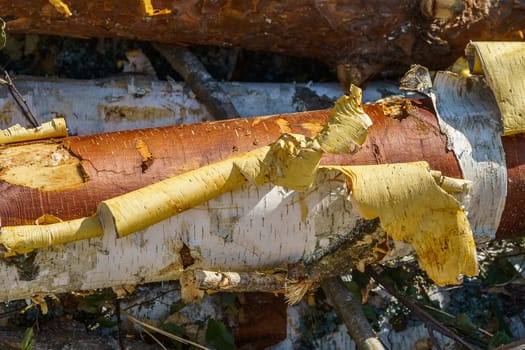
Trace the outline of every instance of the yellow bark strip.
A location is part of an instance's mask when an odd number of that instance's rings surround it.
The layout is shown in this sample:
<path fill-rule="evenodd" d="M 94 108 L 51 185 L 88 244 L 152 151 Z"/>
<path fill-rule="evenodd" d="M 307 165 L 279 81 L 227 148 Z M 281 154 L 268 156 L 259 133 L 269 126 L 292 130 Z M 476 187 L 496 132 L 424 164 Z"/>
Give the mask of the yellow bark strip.
<path fill-rule="evenodd" d="M 67 4 L 60 0 L 49 0 L 49 3 L 54 6 L 54 7 L 59 13 L 63 14 L 67 17 L 73 16 L 72 15 L 72 13 L 69 8 Z"/>
<path fill-rule="evenodd" d="M 393 239 L 406 241 L 412 245 L 416 251 L 422 268 L 438 285 L 455 284 L 460 283 L 460 275 L 477 275 L 478 271 L 474 238 L 466 215 L 459 202 L 436 183 L 435 179 L 426 162 L 344 167 L 329 167 L 338 169 L 346 176 L 351 192 L 351 197 L 361 216 L 369 220 L 379 217 L 383 228 Z M 443 181 L 454 193 L 466 184 L 460 185 L 461 180 Z"/>
<path fill-rule="evenodd" d="M 114 232 L 120 237 L 125 236 L 145 228 L 179 213 L 241 186 L 246 180 L 238 168 L 234 166 L 232 159 L 212 164 L 156 183 L 114 198 L 101 202 L 97 209 L 97 213 L 101 220 L 105 232 Z M 266 147 L 248 153 L 239 157 L 249 162 L 263 162 Z"/>
<path fill-rule="evenodd" d="M 57 137 L 63 137 L 67 136 L 67 127 L 64 118 L 56 118 L 48 122 L 44 123 L 40 126 L 36 128 L 27 129 L 17 124 L 4 130 L 0 130 L 0 144 L 6 144 L 19 142 L 36 140 Z"/>
<path fill-rule="evenodd" d="M 257 185 L 271 182 L 295 190 L 304 190 L 311 186 L 316 174 L 322 152 L 314 147 L 315 141 L 299 135 L 284 134 L 270 146 L 263 147 L 239 156 L 205 166 L 156 183 L 100 203 L 97 210 L 105 231 L 114 233 L 120 237 L 128 235 L 152 225 L 242 186 L 246 181 L 250 181 Z"/>
<path fill-rule="evenodd" d="M 166 8 L 161 10 L 159 9 L 154 9 L 153 5 L 152 4 L 152 0 L 140 0 L 145 15 L 149 17 L 159 15 L 166 15 L 171 13 L 171 10 L 170 10 Z"/>
<path fill-rule="evenodd" d="M 496 98 L 502 117 L 504 128 L 504 135 L 510 135 L 525 132 L 525 93 L 525 42 L 470 42 L 466 48 L 466 52 L 470 65 L 472 74 L 485 75 L 488 83 Z"/>
<path fill-rule="evenodd" d="M 362 90 L 351 84 L 349 95 L 341 97 L 336 103 L 330 114 L 326 125 L 316 138 L 324 152 L 337 154 L 350 152 L 353 153 L 357 152 L 366 139 L 368 127 L 372 125 L 372 121 L 362 108 L 361 102 L 362 96 Z M 347 118 L 349 114 L 353 118 Z"/>
<path fill-rule="evenodd" d="M 270 182 L 294 190 L 302 191 L 308 189 L 314 181 L 322 153 L 318 144 L 315 140 L 301 135 L 287 134 L 283 134 L 280 138 L 269 146 L 261 150 L 260 154 L 256 160 L 251 157 L 240 157 L 232 159 L 233 163 L 239 169 L 246 179 L 258 185 Z"/>
<path fill-rule="evenodd" d="M 339 99 L 329 117 L 328 123 L 315 139 L 300 135 L 284 134 L 271 145 L 167 179 L 115 198 L 104 201 L 99 204 L 97 211 L 105 231 L 110 232 L 122 237 L 138 231 L 239 187 L 247 181 L 260 185 L 269 182 L 294 190 L 304 190 L 309 188 L 314 180 L 323 151 L 335 153 L 347 152 L 352 144 L 357 148 L 365 141 L 370 120 L 361 107 L 361 90 L 353 85 L 349 95 Z"/>
<path fill-rule="evenodd" d="M 34 225 L 6 226 L 0 228 L 0 243 L 6 251 L 5 256 L 7 257 L 19 254 L 27 253 L 36 249 L 43 248 L 96 237 L 102 236 L 103 232 L 102 227 L 97 217 L 88 217 L 74 220 L 45 225 Z"/>

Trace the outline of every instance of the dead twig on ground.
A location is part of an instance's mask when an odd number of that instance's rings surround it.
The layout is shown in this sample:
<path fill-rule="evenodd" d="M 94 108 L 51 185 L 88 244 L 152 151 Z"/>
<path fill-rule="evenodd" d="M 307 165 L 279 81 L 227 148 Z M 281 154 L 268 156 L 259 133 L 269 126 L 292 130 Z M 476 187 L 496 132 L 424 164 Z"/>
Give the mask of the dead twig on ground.
<path fill-rule="evenodd" d="M 144 329 L 146 333 L 150 334 L 150 332 L 154 332 L 165 336 L 169 338 L 177 341 L 183 344 L 190 345 L 200 349 L 208 350 L 208 348 L 184 338 L 179 337 L 173 334 L 163 330 L 141 321 L 124 311 L 121 312 L 132 322 L 140 326 Z"/>
<path fill-rule="evenodd" d="M 366 266 L 366 272 L 389 293 L 416 315 L 420 320 L 424 322 L 429 330 L 434 329 L 461 344 L 470 350 L 474 350 L 475 347 L 463 339 L 445 326 L 431 315 L 418 306 L 414 301 L 398 292 L 397 289 L 378 274 L 372 266 Z"/>
<path fill-rule="evenodd" d="M 362 309 L 361 301 L 356 298 L 344 284 L 339 276 L 325 279 L 321 282 L 321 286 L 326 295 L 344 322 L 352 339 L 354 340 L 358 349 L 365 350 L 383 350 L 383 346 L 377 337 L 366 317 Z"/>

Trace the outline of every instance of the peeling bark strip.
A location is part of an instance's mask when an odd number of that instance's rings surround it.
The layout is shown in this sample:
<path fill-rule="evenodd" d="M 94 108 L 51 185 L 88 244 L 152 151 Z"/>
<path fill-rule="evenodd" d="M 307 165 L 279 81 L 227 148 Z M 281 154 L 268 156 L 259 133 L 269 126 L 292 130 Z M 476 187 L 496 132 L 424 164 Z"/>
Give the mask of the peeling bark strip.
<path fill-rule="evenodd" d="M 520 42 L 470 42 L 466 49 L 471 72 L 466 72 L 462 75 L 450 72 L 437 72 L 434 83 L 430 81 L 428 69 L 414 64 L 402 79 L 402 89 L 420 91 L 430 96 L 433 100 L 441 128 L 448 138 L 447 147 L 456 154 L 465 179 L 473 181 L 472 197 L 465 203 L 471 226 L 479 238 L 494 238 L 501 222 L 505 223 L 500 229 L 501 235 L 509 235 L 508 229 L 516 232 L 524 227 L 518 223 L 513 224 L 521 228 L 510 228 L 509 216 L 501 217 L 506 213 L 518 213 L 516 205 L 524 203 L 525 194 L 521 185 L 522 176 L 511 170 L 517 166 L 517 156 L 522 148 L 514 143 L 515 148 L 508 151 L 513 155 L 505 157 L 505 153 L 511 140 L 500 136 L 519 134 L 525 132 L 525 105 L 522 98 L 525 93 L 525 45 Z M 513 191 L 508 196 L 506 188 L 511 186 Z M 509 173 L 520 178 L 506 178 Z M 510 165 L 505 164 L 506 157 Z"/>
<path fill-rule="evenodd" d="M 340 0 L 232 1 L 185 0 L 172 1 L 158 0 L 150 2 L 135 0 L 110 1 L 104 0 L 69 0 L 66 5 L 61 1 L 33 0 L 0 0 L 0 12 L 7 23 L 7 31 L 63 35 L 83 38 L 92 37 L 120 37 L 182 45 L 213 45 L 270 51 L 319 58 L 333 65 L 342 63 L 341 70 L 345 76 L 353 76 L 353 81 L 364 79 L 386 65 L 398 63 L 405 65 L 416 62 L 434 68 L 444 68 L 460 56 L 469 40 L 522 40 L 525 21 L 523 6 L 515 1 L 462 1 L 456 6 L 442 6 L 450 1 L 409 0 L 387 1 L 378 0 L 363 2 Z"/>
<path fill-rule="evenodd" d="M 434 83 L 434 89 L 436 108 L 442 130 L 448 137 L 448 149 L 453 150 L 459 161 L 464 177 L 472 182 L 473 190 L 470 200 L 465 204 L 471 226 L 478 237 L 494 238 L 499 225 L 506 201 L 508 179 L 502 140 L 502 129 L 501 116 L 493 94 L 483 79 L 479 76 L 465 77 L 448 72 L 437 72 Z"/>
<path fill-rule="evenodd" d="M 470 42 L 466 49 L 466 52 L 472 74 L 484 75 L 488 84 L 493 92 L 500 111 L 503 123 L 504 135 L 508 135 L 517 134 L 525 132 L 525 102 L 523 98 L 525 95 L 525 53 L 525 43 L 521 42 L 503 42 L 499 43 L 489 42 Z"/>
<path fill-rule="evenodd" d="M 57 118 L 33 129 L 26 129 L 17 124 L 5 130 L 0 133 L 0 145 L 27 141 L 67 136 L 66 121 L 62 118 Z"/>

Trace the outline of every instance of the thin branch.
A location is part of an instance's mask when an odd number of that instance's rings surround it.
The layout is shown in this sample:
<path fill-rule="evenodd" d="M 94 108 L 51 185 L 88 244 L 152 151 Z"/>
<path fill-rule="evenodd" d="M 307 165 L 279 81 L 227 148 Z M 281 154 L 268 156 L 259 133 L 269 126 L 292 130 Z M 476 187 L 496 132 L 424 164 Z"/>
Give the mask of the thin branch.
<path fill-rule="evenodd" d="M 219 120 L 237 117 L 238 113 L 227 95 L 209 73 L 204 66 L 194 54 L 189 49 L 181 47 L 176 47 L 158 44 L 153 44 L 153 46 L 169 63 L 182 77 L 195 94 L 199 100 L 203 102 L 209 111 L 215 119 Z"/>
<path fill-rule="evenodd" d="M 363 350 L 379 350 L 384 348 L 377 337 L 366 317 L 362 309 L 361 301 L 356 298 L 344 284 L 340 277 L 334 277 L 325 279 L 321 282 L 321 286 L 326 295 L 344 322 L 352 339 L 354 340 L 358 349 Z"/>
<path fill-rule="evenodd" d="M 121 327 L 122 323 L 121 314 L 121 309 L 120 300 L 116 298 L 115 302 L 115 306 L 116 310 L 115 312 L 117 321 L 117 334 L 120 350 L 124 350 L 126 349 L 123 342 L 123 337 Z"/>
<path fill-rule="evenodd" d="M 366 272 L 389 293 L 395 297 L 395 298 L 409 309 L 426 324 L 429 329 L 434 329 L 446 336 L 458 342 L 470 350 L 476 350 L 473 346 L 453 332 L 432 316 L 417 305 L 414 301 L 398 292 L 396 288 L 379 275 L 371 266 L 366 266 Z"/>
<path fill-rule="evenodd" d="M 1 26 L 0 31 L 0 49 L 2 49 L 5 47 L 6 43 L 6 39 L 7 39 L 5 31 L 6 26 L 6 22 L 0 17 Z"/>
<path fill-rule="evenodd" d="M 157 339 L 154 335 L 145 328 L 141 329 L 148 335 L 164 350 L 168 350 L 162 343 L 161 341 Z"/>
<path fill-rule="evenodd" d="M 2 319 L 8 317 L 9 317 L 18 313 L 22 313 L 25 309 L 25 307 L 21 307 L 14 310 L 11 310 L 6 312 L 0 313 L 0 319 Z"/>
<path fill-rule="evenodd" d="M 37 128 L 40 124 L 35 116 L 26 100 L 19 91 L 14 84 L 10 76 L 7 71 L 4 71 L 4 79 L 0 79 L 0 83 L 6 85 L 11 95 L 21 109 L 24 115 L 34 128 Z"/>
<path fill-rule="evenodd" d="M 122 311 L 127 311 L 133 308 L 138 307 L 149 304 L 150 303 L 156 301 L 161 298 L 168 294 L 173 293 L 179 289 L 177 289 L 173 288 L 159 293 L 153 297 L 127 306 L 125 308 L 121 308 Z"/>
<path fill-rule="evenodd" d="M 433 307 L 429 305 L 422 305 L 426 308 L 433 311 L 445 316 L 452 320 L 455 319 L 455 316 L 451 314 L 437 308 Z M 483 328 L 477 327 L 477 331 L 486 335 L 487 336 L 492 338 L 494 335 Z"/>
<path fill-rule="evenodd" d="M 199 344 L 194 342 L 175 335 L 173 334 L 153 326 L 139 320 L 123 310 L 123 314 L 132 322 L 141 326 L 145 330 L 153 331 L 160 334 L 184 344 L 191 345 L 197 348 L 205 350 L 209 350 L 210 349 Z"/>

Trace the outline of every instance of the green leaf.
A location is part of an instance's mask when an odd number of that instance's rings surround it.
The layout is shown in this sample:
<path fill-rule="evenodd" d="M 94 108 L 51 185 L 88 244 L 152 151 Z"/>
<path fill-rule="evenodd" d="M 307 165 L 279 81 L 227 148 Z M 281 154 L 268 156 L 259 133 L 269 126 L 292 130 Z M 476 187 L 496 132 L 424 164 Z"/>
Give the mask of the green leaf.
<path fill-rule="evenodd" d="M 351 274 L 352 276 L 352 281 L 354 281 L 358 284 L 361 289 L 365 289 L 369 283 L 370 277 L 369 275 L 359 271 L 360 270 L 354 269 L 353 269 Z"/>
<path fill-rule="evenodd" d="M 357 282 L 353 280 L 352 281 L 346 282 L 345 283 L 346 286 L 352 294 L 353 295 L 360 300 L 362 299 L 361 288 Z"/>
<path fill-rule="evenodd" d="M 176 336 L 183 338 L 187 335 L 187 332 L 185 328 L 176 324 L 169 322 L 162 325 L 161 328 L 162 329 Z M 184 345 L 180 342 L 176 340 L 172 339 L 171 338 L 171 342 L 175 349 L 179 350 L 184 349 Z"/>
<path fill-rule="evenodd" d="M 385 268 L 381 273 L 381 277 L 385 278 L 390 281 L 394 283 L 399 291 L 406 291 L 407 287 L 414 285 L 408 281 L 412 279 L 412 275 L 406 271 L 401 267 L 397 267 L 393 268 Z"/>
<path fill-rule="evenodd" d="M 379 321 L 373 307 L 372 306 L 368 304 L 363 304 L 362 307 L 363 312 L 370 323 L 375 327 L 379 326 Z"/>
<path fill-rule="evenodd" d="M 494 335 L 489 342 L 489 348 L 495 348 L 502 345 L 510 343 L 513 339 L 510 335 L 503 331 L 499 331 L 494 334 Z"/>
<path fill-rule="evenodd" d="M 106 328 L 111 328 L 117 325 L 117 322 L 113 321 L 110 319 L 104 316 L 101 316 L 97 318 L 96 317 L 95 322 L 100 326 Z"/>
<path fill-rule="evenodd" d="M 495 301 L 491 301 L 491 309 L 497 321 L 498 327 L 498 331 L 504 332 L 507 334 L 511 334 L 511 332 L 508 325 L 505 320 L 505 315 L 503 310 L 501 304 Z"/>
<path fill-rule="evenodd" d="M 227 306 L 232 305 L 235 303 L 237 296 L 235 293 L 221 293 L 221 301 L 222 305 Z"/>
<path fill-rule="evenodd" d="M 495 284 L 500 284 L 505 283 L 509 281 L 515 277 L 518 273 L 513 265 L 506 259 L 497 259 L 494 263 L 490 265 L 486 271 L 482 273 L 482 277 L 485 283 L 490 285 Z"/>
<path fill-rule="evenodd" d="M 185 307 L 186 305 L 186 304 L 182 299 L 178 299 L 178 300 L 171 304 L 170 307 L 169 314 L 171 315 L 179 311 Z"/>
<path fill-rule="evenodd" d="M 464 334 L 466 335 L 470 335 L 474 334 L 477 330 L 478 328 L 471 320 L 469 316 L 464 313 L 461 313 L 456 315 L 454 323 L 454 326 Z"/>
<path fill-rule="evenodd" d="M 36 342 L 34 338 L 34 332 L 32 327 L 28 328 L 27 328 L 24 334 L 24 337 L 20 345 L 20 349 L 23 350 L 31 350 Z"/>
<path fill-rule="evenodd" d="M 111 302 L 115 299 L 115 295 L 110 292 L 102 291 L 85 297 L 81 300 L 77 306 L 77 310 L 82 311 L 89 314 L 95 314 L 100 313 L 102 308 L 106 303 Z"/>
<path fill-rule="evenodd" d="M 234 338 L 227 328 L 223 322 L 212 319 L 208 320 L 207 328 L 205 336 L 206 341 L 209 345 L 221 350 L 234 350 L 235 348 Z"/>
<path fill-rule="evenodd" d="M 166 331 L 177 336 L 181 337 L 185 335 L 186 335 L 186 329 L 183 327 L 170 322 L 163 324 L 161 328 Z"/>

